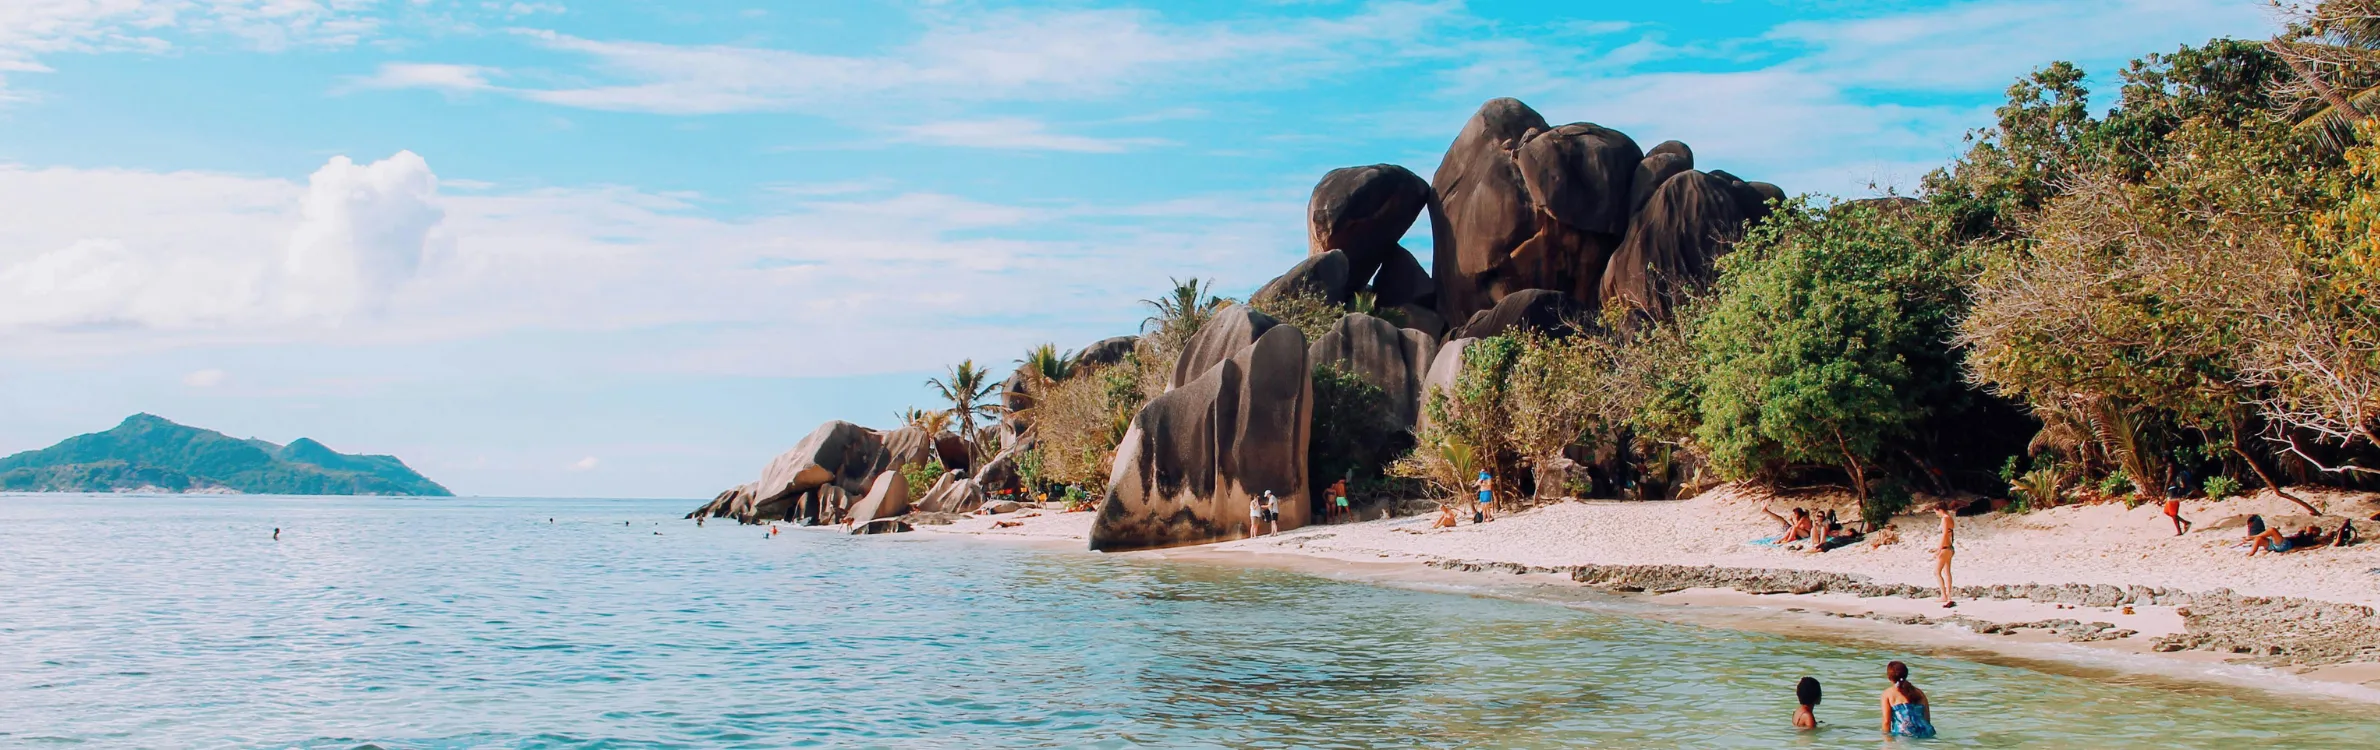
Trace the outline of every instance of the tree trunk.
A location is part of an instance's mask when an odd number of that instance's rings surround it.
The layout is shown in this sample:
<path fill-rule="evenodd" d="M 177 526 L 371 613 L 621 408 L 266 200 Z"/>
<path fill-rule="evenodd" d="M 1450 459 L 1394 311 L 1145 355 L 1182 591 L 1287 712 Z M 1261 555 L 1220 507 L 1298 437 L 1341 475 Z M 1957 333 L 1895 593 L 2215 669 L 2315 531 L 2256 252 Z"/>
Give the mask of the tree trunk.
<path fill-rule="evenodd" d="M 2351 124 L 2360 124 L 2366 116 L 2348 100 L 2325 82 L 2298 57 L 2285 50 L 2286 45 L 2277 38 L 2267 43 L 2267 47 L 2283 60 L 2293 73 L 2306 82 L 2326 101 L 2341 112 L 2342 116 Z"/>
<path fill-rule="evenodd" d="M 1849 447 L 1846 440 L 1841 435 L 1839 428 L 1832 431 L 1837 440 L 1839 448 L 1845 458 L 1853 479 L 1855 491 L 1859 499 L 1863 501 L 1867 500 L 1869 496 L 1868 485 L 1864 475 L 1864 470 L 1861 464 Z"/>
<path fill-rule="evenodd" d="M 2279 496 L 2300 506 L 2316 516 L 2323 516 L 2322 512 L 2306 501 L 2286 491 L 2256 458 L 2246 452 L 2234 441 L 2230 446 L 2232 452 L 2248 464 L 2261 480 Z"/>

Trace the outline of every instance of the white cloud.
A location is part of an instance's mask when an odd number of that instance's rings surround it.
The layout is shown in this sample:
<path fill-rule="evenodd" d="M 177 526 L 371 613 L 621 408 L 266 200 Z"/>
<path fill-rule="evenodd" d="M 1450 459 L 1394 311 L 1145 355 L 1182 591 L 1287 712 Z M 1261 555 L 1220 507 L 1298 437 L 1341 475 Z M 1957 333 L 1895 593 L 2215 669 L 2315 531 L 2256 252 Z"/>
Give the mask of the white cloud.
<path fill-rule="evenodd" d="M 363 167 L 339 155 L 309 177 L 309 188 L 301 204 L 301 221 L 293 232 L 284 259 L 284 308 L 293 314 L 338 316 L 379 310 L 395 287 L 414 276 L 431 233 L 444 216 L 437 204 L 436 177 L 422 158 L 408 150 Z"/>
<path fill-rule="evenodd" d="M 1251 23 L 1169 24 L 1156 13 L 1136 10 L 922 11 L 926 31 L 910 43 L 872 55 L 836 55 L 728 44 L 689 45 L 590 39 L 548 30 L 523 29 L 518 33 L 548 48 L 590 58 L 593 77 L 607 82 L 577 87 L 496 89 L 536 101 L 576 108 L 690 115 L 767 110 L 803 110 L 836 113 L 856 102 L 913 104 L 921 101 L 1062 100 L 1105 96 L 1152 84 L 1184 82 L 1201 87 L 1303 85 L 1317 71 L 1371 64 L 1389 54 L 1424 56 L 1429 33 L 1462 16 L 1457 2 L 1367 4 L 1361 11 L 1341 17 L 1273 18 Z M 458 71 L 384 71 L 377 85 L 452 89 L 459 83 L 485 83 L 489 70 L 461 77 Z"/>
<path fill-rule="evenodd" d="M 392 292 L 413 276 L 440 218 L 433 175 L 418 155 L 404 152 L 366 166 L 335 156 L 301 188 L 293 183 L 198 173 L 148 173 L 122 170 L 0 169 L 0 280 L 0 331 L 120 329 L 192 330 L 330 323 L 378 310 Z"/>
<path fill-rule="evenodd" d="M 589 360 L 566 365 L 618 372 L 680 371 L 748 375 L 839 375 L 931 369 L 959 355 L 1004 361 L 1031 344 L 1054 340 L 1071 347 L 1133 328 L 1141 316 L 1131 300 L 1156 295 L 1169 275 L 1217 278 L 1227 292 L 1242 294 L 1302 256 L 1303 193 L 1228 195 L 1133 205 L 992 203 L 941 194 L 787 188 L 777 209 L 732 220 L 702 214 L 703 198 L 614 187 L 436 194 L 427 166 L 402 154 L 369 166 L 332 162 L 309 183 L 193 173 L 0 169 L 0 347 L 25 354 L 134 352 L 213 344 L 332 343 L 355 346 L 519 336 L 584 343 Z M 330 273 L 311 272 L 315 260 L 332 261 Z"/>
<path fill-rule="evenodd" d="M 368 12 L 377 0 L 8 0 L 0 3 L 0 74 L 50 71 L 40 58 L 54 53 L 127 51 L 160 53 L 177 47 L 170 35 L 223 35 L 256 49 L 274 50 L 295 46 L 342 46 L 354 44 L 372 33 L 379 24 Z M 10 99 L 6 78 L 0 77 L 0 99 Z"/>
<path fill-rule="evenodd" d="M 195 371 L 185 374 L 181 380 L 184 385 L 193 388 L 212 388 L 225 382 L 229 375 L 221 369 L 208 368 Z"/>
<path fill-rule="evenodd" d="M 956 147 L 1094 153 L 1120 153 L 1138 146 L 1167 145 L 1168 141 L 1152 138 L 1101 138 L 1050 132 L 1042 122 L 1027 118 L 1006 117 L 975 120 L 946 121 L 899 128 L 904 140 Z"/>
<path fill-rule="evenodd" d="M 388 63 L 382 65 L 375 74 L 355 81 L 355 86 L 363 88 L 421 88 L 457 92 L 479 91 L 494 88 L 488 79 L 489 69 L 482 66 L 447 64 L 411 63 Z"/>
<path fill-rule="evenodd" d="M 591 471 L 595 469 L 599 466 L 600 462 L 598 458 L 594 456 L 586 456 L 570 464 L 568 469 L 573 472 L 582 472 Z"/>

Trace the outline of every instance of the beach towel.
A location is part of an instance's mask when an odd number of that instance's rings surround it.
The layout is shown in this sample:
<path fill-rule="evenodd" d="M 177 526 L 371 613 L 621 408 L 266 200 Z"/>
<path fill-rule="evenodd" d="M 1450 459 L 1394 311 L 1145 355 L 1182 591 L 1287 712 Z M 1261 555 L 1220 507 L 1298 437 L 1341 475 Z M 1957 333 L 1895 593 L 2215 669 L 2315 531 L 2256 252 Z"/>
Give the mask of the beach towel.
<path fill-rule="evenodd" d="M 1779 541 L 1784 535 L 1780 534 L 1753 540 L 1746 542 L 1747 545 L 1754 546 L 1779 546 Z"/>

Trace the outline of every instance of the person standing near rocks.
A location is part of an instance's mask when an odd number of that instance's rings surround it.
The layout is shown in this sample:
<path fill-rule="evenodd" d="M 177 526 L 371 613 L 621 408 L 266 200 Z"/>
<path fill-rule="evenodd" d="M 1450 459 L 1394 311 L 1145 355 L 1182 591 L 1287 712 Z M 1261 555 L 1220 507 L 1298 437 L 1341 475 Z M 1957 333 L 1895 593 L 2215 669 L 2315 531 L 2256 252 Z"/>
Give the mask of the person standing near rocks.
<path fill-rule="evenodd" d="M 1478 497 L 1474 510 L 1474 524 L 1483 523 L 1488 519 L 1487 512 L 1493 502 L 1494 494 L 1494 477 L 1487 469 L 1481 469 L 1477 483 L 1478 491 Z"/>
<path fill-rule="evenodd" d="M 1264 494 L 1264 516 L 1267 526 L 1267 534 L 1278 534 L 1279 503 L 1278 499 L 1271 490 L 1266 490 Z"/>
<path fill-rule="evenodd" d="M 1949 608 L 1957 606 L 1953 600 L 1954 587 L 1951 567 L 1954 553 L 1955 515 L 1948 503 L 1938 503 L 1935 507 L 1935 512 L 1941 520 L 1941 534 L 1936 557 L 1936 574 L 1940 590 L 1942 607 Z"/>
<path fill-rule="evenodd" d="M 1265 509 L 1264 496 L 1251 496 L 1249 503 L 1249 516 L 1250 520 L 1248 536 L 1252 537 L 1261 536 L 1263 532 L 1265 516 Z M 1269 491 L 1265 494 L 1269 496 Z"/>

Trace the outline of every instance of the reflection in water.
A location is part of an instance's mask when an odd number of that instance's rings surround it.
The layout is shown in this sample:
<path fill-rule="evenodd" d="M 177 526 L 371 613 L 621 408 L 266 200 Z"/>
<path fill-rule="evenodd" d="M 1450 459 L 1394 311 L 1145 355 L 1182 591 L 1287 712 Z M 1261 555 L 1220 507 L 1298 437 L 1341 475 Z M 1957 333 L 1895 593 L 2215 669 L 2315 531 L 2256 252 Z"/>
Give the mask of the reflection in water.
<path fill-rule="evenodd" d="M 1353 584 L 1288 573 L 896 537 L 853 538 L 798 530 L 773 539 L 731 525 L 697 528 L 674 520 L 683 503 L 360 499 L 0 497 L 0 646 L 0 746 L 51 738 L 109 745 L 391 747 L 829 746 L 1618 747 L 1875 747 L 1873 704 L 1884 660 L 1905 659 L 1937 700 L 1943 747 L 2374 746 L 2380 733 L 2369 720 L 2203 690 L 2181 691 L 1863 646 L 1676 624 L 1617 613 Z M 1793 681 L 1806 674 L 1827 682 L 1826 731 L 1804 735 L 1789 728 Z"/>

